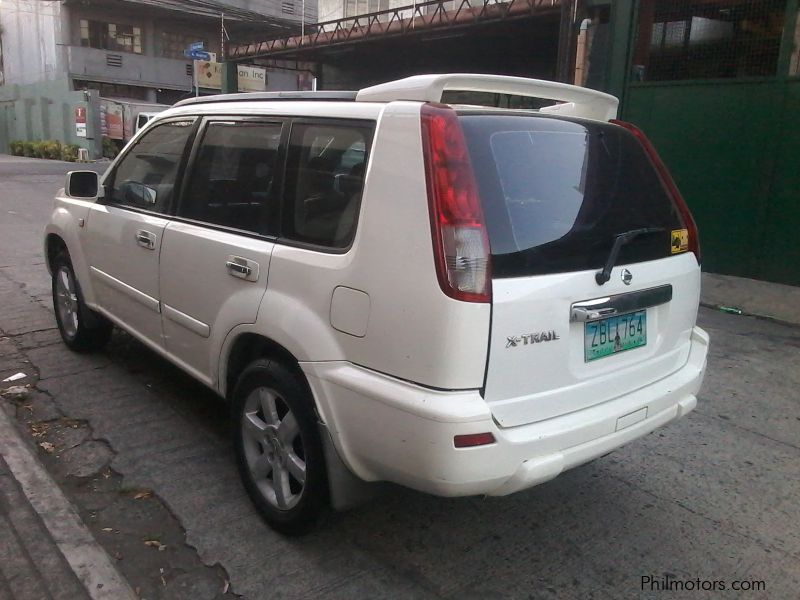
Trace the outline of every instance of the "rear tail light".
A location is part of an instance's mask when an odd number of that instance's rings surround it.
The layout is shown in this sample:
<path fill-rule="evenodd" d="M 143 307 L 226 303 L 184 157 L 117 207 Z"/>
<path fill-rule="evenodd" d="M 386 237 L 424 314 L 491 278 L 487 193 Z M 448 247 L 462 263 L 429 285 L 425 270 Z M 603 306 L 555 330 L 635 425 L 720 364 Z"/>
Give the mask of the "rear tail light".
<path fill-rule="evenodd" d="M 422 137 L 431 224 L 437 275 L 441 289 L 450 297 L 466 302 L 489 302 L 491 298 L 491 281 L 489 255 L 489 243 L 476 185 L 465 140 L 455 111 L 442 105 L 424 104 L 421 110 Z"/>
<path fill-rule="evenodd" d="M 637 139 L 647 154 L 657 171 L 664 185 L 674 202 L 681 216 L 689 237 L 689 251 L 695 254 L 698 263 L 700 263 L 701 257 L 699 239 L 697 227 L 693 217 L 687 205 L 665 165 L 651 142 L 639 128 L 630 123 L 618 120 L 612 120 L 611 123 L 621 126 L 631 132 Z"/>

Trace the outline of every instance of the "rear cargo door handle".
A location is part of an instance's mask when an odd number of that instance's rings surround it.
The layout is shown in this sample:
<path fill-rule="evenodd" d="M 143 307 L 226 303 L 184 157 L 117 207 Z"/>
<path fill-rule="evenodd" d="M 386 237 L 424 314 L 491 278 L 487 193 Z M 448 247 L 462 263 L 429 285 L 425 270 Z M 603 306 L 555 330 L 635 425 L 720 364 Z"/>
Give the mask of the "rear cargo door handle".
<path fill-rule="evenodd" d="M 242 257 L 231 255 L 226 259 L 226 268 L 231 276 L 239 278 L 248 281 L 257 281 L 259 274 L 259 264 L 256 262 Z"/>
<path fill-rule="evenodd" d="M 667 284 L 651 288 L 573 303 L 570 307 L 570 322 L 582 322 L 594 320 L 609 316 L 646 309 L 670 302 L 673 294 L 672 285 Z"/>
<path fill-rule="evenodd" d="M 138 244 L 143 247 L 151 250 L 155 249 L 156 241 L 156 235 L 151 232 L 144 230 L 140 230 L 136 232 L 135 238 Z"/>

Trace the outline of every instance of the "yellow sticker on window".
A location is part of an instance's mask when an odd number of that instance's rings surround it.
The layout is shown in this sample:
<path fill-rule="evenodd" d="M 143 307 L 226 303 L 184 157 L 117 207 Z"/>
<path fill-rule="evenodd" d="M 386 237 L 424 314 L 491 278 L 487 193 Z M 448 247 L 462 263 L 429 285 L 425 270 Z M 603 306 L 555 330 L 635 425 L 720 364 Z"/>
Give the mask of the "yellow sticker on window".
<path fill-rule="evenodd" d="M 674 254 L 680 253 L 688 251 L 689 243 L 688 229 L 680 229 L 678 230 L 672 230 L 671 235 L 671 253 Z"/>

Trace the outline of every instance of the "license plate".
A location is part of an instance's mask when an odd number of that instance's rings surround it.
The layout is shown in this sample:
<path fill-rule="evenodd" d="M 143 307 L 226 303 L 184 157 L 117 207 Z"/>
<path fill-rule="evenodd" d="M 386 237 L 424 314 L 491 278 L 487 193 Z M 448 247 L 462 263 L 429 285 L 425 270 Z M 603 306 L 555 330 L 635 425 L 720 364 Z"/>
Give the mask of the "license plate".
<path fill-rule="evenodd" d="M 609 317 L 585 323 L 584 339 L 585 361 L 588 362 L 646 345 L 647 341 L 647 333 L 646 310 Z"/>

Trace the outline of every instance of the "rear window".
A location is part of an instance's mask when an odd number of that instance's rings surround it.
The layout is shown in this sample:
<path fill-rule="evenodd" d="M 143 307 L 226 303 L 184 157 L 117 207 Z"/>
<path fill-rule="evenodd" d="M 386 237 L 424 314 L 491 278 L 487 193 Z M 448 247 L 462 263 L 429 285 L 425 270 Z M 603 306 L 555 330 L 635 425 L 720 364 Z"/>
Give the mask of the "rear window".
<path fill-rule="evenodd" d="M 663 228 L 662 232 L 637 237 L 621 249 L 617 264 L 631 264 L 670 256 L 670 231 L 684 227 L 681 218 L 652 164 L 636 139 L 626 129 L 608 124 L 523 115 L 461 114 L 460 119 L 466 139 L 481 198 L 491 246 L 493 277 L 504 278 L 602 268 L 609 255 L 616 236 L 630 230 L 644 228 Z"/>

